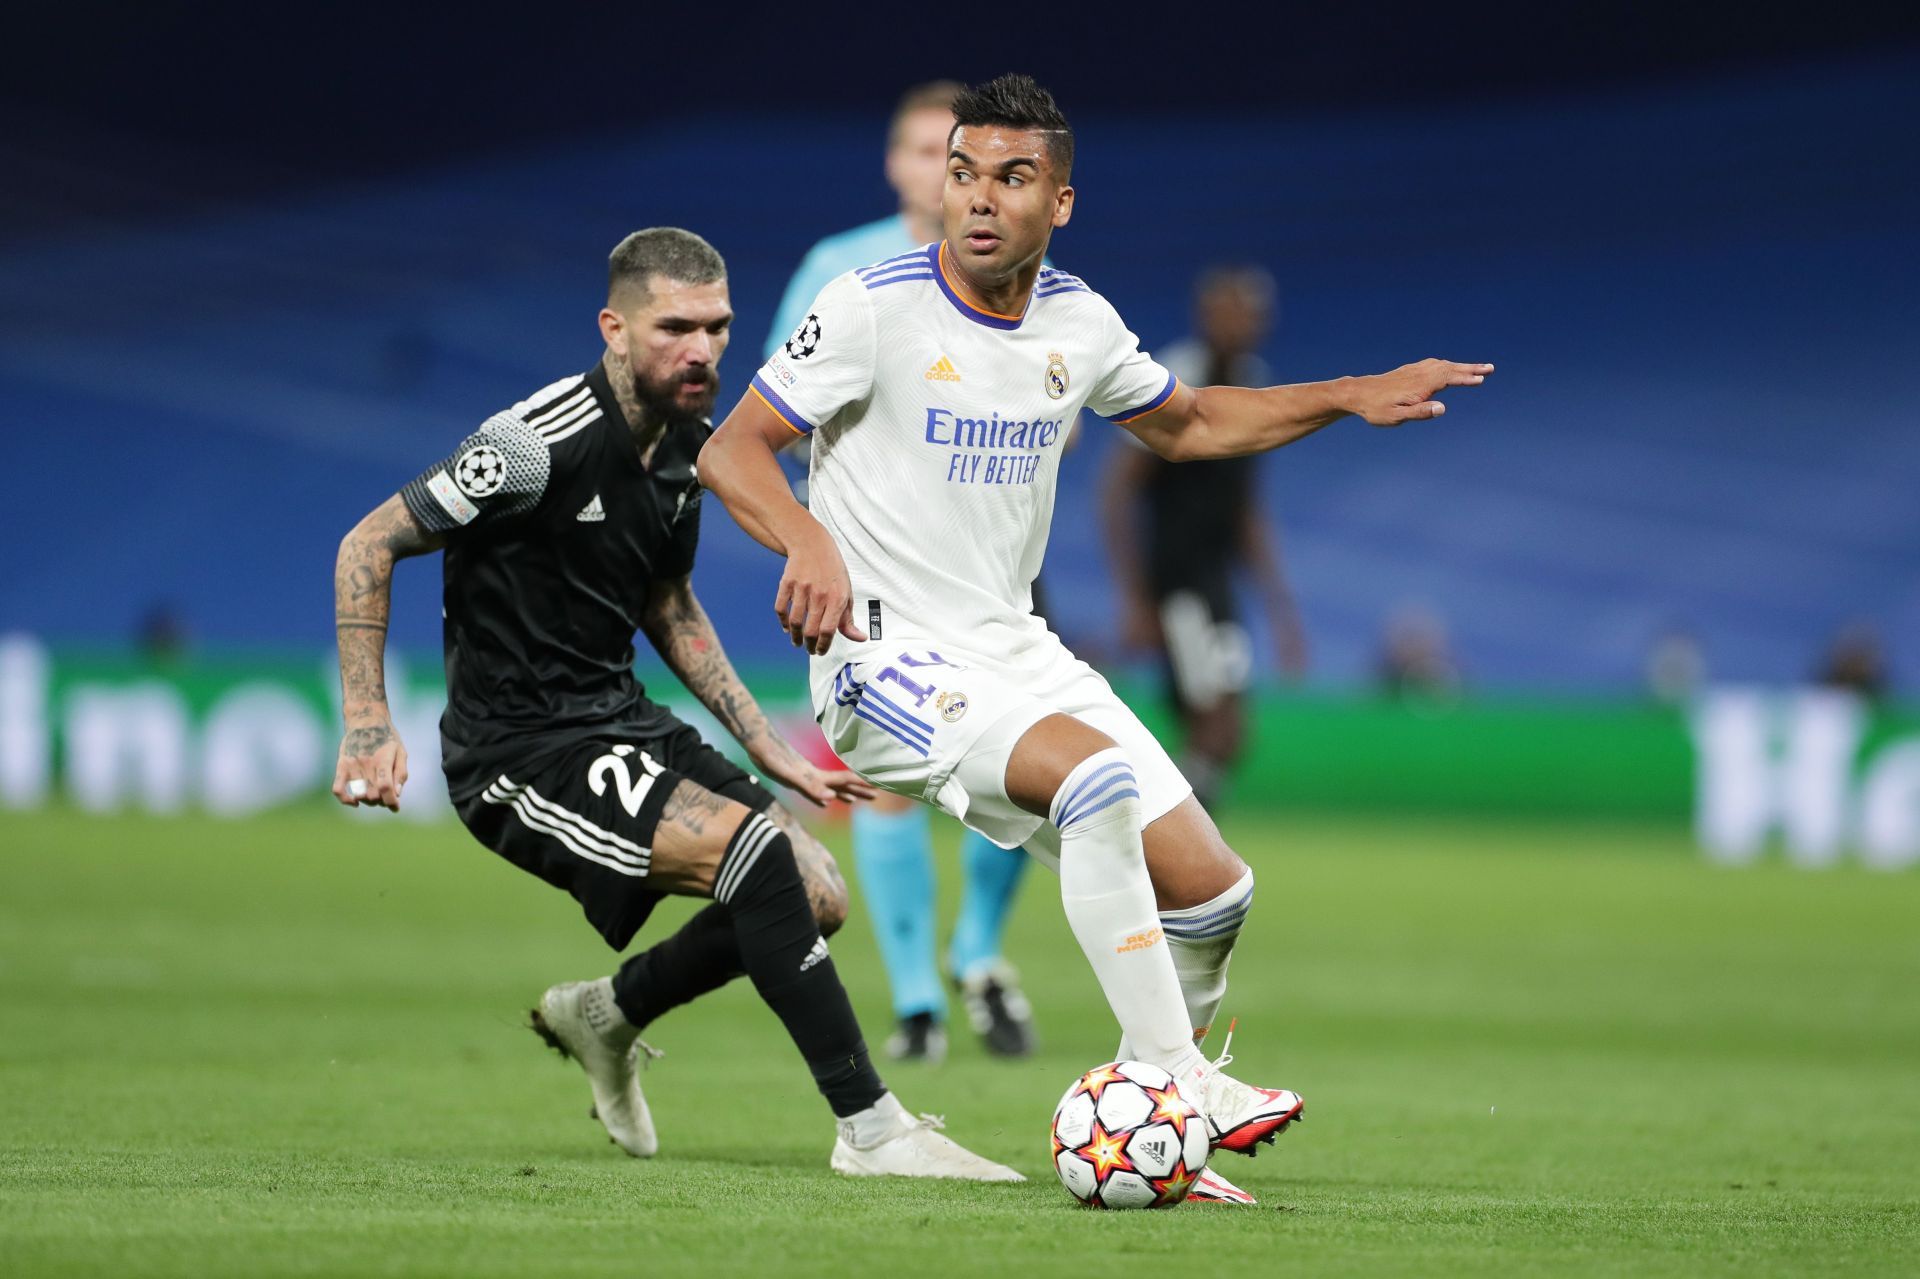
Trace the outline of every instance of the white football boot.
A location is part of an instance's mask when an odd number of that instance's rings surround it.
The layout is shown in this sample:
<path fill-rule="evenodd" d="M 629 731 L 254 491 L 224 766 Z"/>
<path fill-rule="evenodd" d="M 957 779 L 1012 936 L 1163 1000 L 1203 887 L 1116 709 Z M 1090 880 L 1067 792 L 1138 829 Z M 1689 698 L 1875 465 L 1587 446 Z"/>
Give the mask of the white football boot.
<path fill-rule="evenodd" d="M 1234 1028 L 1231 1022 L 1221 1056 L 1213 1062 L 1200 1067 L 1178 1082 L 1184 1096 L 1199 1099 L 1199 1106 L 1208 1121 L 1212 1147 L 1250 1156 L 1256 1154 L 1258 1145 L 1273 1142 L 1291 1123 L 1302 1118 L 1305 1103 L 1297 1093 L 1283 1089 L 1269 1089 L 1248 1085 L 1225 1074 L 1222 1068 L 1233 1060 L 1229 1050 Z"/>
<path fill-rule="evenodd" d="M 955 1179 L 985 1182 L 1020 1182 L 1026 1179 L 1016 1171 L 974 1154 L 937 1131 L 945 1125 L 935 1116 L 911 1116 L 889 1091 L 870 1109 L 837 1121 L 837 1136 L 830 1163 L 833 1170 L 848 1176 L 896 1176 Z"/>
<path fill-rule="evenodd" d="M 1250 1193 L 1235 1185 L 1211 1167 L 1202 1170 L 1183 1202 L 1191 1204 L 1224 1204 L 1249 1206 L 1254 1205 L 1258 1202 Z"/>
<path fill-rule="evenodd" d="M 626 1021 L 614 1002 L 610 977 L 592 981 L 564 983 L 548 989 L 530 1015 L 530 1026 L 548 1045 L 580 1065 L 588 1077 L 595 1102 L 590 1114 L 603 1124 L 611 1140 L 630 1156 L 650 1158 L 659 1150 L 655 1128 L 636 1075 L 642 1055 L 651 1058 L 661 1054 L 640 1040 L 637 1030 Z"/>

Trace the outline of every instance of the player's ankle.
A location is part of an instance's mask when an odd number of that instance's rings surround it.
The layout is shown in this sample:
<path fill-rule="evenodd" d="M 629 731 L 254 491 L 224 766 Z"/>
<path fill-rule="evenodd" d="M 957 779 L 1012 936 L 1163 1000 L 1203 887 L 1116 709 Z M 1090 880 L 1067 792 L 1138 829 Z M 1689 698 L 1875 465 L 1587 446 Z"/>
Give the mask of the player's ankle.
<path fill-rule="evenodd" d="M 639 1037 L 639 1028 L 630 1021 L 620 1007 L 615 995 L 612 977 L 604 977 L 588 983 L 581 995 L 581 1010 L 590 1028 L 605 1041 L 621 1049 L 628 1047 Z"/>
<path fill-rule="evenodd" d="M 838 1118 L 840 1137 L 856 1150 L 869 1150 L 897 1136 L 910 1125 L 910 1117 L 902 1105 L 889 1090 L 869 1107 L 856 1113 Z"/>

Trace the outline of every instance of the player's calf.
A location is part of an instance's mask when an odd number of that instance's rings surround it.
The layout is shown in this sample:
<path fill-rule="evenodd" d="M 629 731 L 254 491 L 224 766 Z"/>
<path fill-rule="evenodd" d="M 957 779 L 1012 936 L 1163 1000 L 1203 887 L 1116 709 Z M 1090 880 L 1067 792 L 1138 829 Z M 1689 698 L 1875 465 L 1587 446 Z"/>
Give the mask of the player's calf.
<path fill-rule="evenodd" d="M 1045 814 L 1058 831 L 1062 901 L 1069 923 L 1137 1057 L 1180 1075 L 1204 1064 L 1194 1044 L 1177 976 L 1158 916 L 1141 840 L 1140 788 L 1130 759 L 1103 734 L 1068 715 L 1054 715 L 1040 721 L 1017 741 L 1007 763 L 1006 794 L 1027 810 Z"/>
<path fill-rule="evenodd" d="M 789 839 L 814 916 L 823 936 L 831 937 L 845 924 L 849 908 L 848 888 L 831 852 L 782 806 L 777 804 L 766 810 L 766 815 Z"/>

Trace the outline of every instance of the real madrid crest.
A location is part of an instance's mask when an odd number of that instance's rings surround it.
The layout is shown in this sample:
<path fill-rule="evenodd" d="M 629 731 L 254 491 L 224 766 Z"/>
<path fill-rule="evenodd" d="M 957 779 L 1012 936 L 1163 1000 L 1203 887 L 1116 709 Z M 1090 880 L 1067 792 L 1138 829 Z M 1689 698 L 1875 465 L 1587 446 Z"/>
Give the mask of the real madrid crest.
<path fill-rule="evenodd" d="M 1061 399 L 1066 393 L 1069 387 L 1069 374 L 1063 355 L 1057 352 L 1049 353 L 1044 382 L 1046 392 L 1049 397 L 1056 400 Z"/>
<path fill-rule="evenodd" d="M 967 711 L 969 704 L 968 699 L 964 693 L 949 691 L 940 693 L 936 700 L 936 705 L 943 719 L 950 723 L 958 721 Z"/>

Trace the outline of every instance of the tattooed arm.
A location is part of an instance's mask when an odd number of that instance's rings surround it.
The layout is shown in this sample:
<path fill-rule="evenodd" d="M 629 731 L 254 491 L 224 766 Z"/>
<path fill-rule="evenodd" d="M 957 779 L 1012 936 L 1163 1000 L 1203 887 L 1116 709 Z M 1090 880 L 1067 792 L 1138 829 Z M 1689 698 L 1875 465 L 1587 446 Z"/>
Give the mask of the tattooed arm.
<path fill-rule="evenodd" d="M 336 625 L 346 730 L 340 750 L 333 792 L 343 805 L 380 805 L 397 811 L 407 775 L 406 753 L 390 719 L 384 677 L 384 650 L 389 615 L 392 568 L 396 560 L 439 550 L 445 538 L 423 530 L 397 494 L 361 520 L 341 543 L 335 569 Z M 354 795 L 350 783 L 364 781 L 364 792 Z"/>
<path fill-rule="evenodd" d="M 758 770 L 821 805 L 836 797 L 846 800 L 872 798 L 873 788 L 852 772 L 819 770 L 803 758 L 777 731 L 737 675 L 687 577 L 655 582 L 642 622 L 642 630 L 683 685 L 703 703 L 747 751 Z"/>

